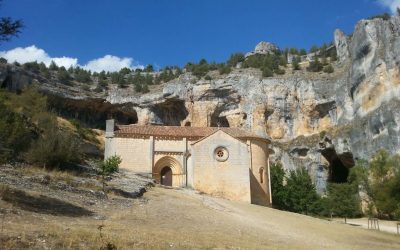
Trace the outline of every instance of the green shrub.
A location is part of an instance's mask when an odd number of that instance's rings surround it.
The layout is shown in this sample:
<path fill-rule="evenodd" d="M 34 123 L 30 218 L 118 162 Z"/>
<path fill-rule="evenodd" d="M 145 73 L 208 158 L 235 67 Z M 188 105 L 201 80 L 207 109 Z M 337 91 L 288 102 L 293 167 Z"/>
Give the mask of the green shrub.
<path fill-rule="evenodd" d="M 237 64 L 244 61 L 245 59 L 245 57 L 243 53 L 235 53 L 231 55 L 227 62 L 227 65 L 230 67 L 236 67 Z"/>
<path fill-rule="evenodd" d="M 369 20 L 377 19 L 390 20 L 391 17 L 390 14 L 389 14 L 385 12 L 385 13 L 378 15 L 373 16 L 366 18 Z"/>
<path fill-rule="evenodd" d="M 370 207 L 376 209 L 378 217 L 393 219 L 399 219 L 400 199 L 400 155 L 390 155 L 386 150 L 379 150 L 372 158 L 370 162 L 363 160 L 358 161 L 355 167 L 350 170 L 349 181 L 361 187 L 363 192 L 365 192 L 369 197 L 371 202 Z"/>
<path fill-rule="evenodd" d="M 79 67 L 76 67 L 73 71 L 75 80 L 78 82 L 87 83 L 92 81 L 91 78 L 91 72 L 89 71 L 87 71 Z"/>
<path fill-rule="evenodd" d="M 272 204 L 274 208 L 281 209 L 285 209 L 285 205 L 286 193 L 284 185 L 285 172 L 283 168 L 281 163 L 276 163 L 271 165 L 270 169 L 271 173 L 271 186 Z"/>
<path fill-rule="evenodd" d="M 108 158 L 99 164 L 99 169 L 101 174 L 104 175 L 108 175 L 118 171 L 119 169 L 119 165 L 121 164 L 122 160 L 120 156 L 115 155 Z"/>
<path fill-rule="evenodd" d="M 322 64 L 319 60 L 320 59 L 316 58 L 315 59 L 314 61 L 310 62 L 309 67 L 307 67 L 307 70 L 311 72 L 319 72 L 323 69 L 323 65 Z"/>
<path fill-rule="evenodd" d="M 273 73 L 271 69 L 267 67 L 266 67 L 262 69 L 262 76 L 265 77 L 269 77 L 273 76 Z"/>
<path fill-rule="evenodd" d="M 70 120 L 71 124 L 74 125 L 79 136 L 80 137 L 85 140 L 95 143 L 99 143 L 98 139 L 96 137 L 97 135 L 92 129 L 83 127 L 78 120 L 74 119 Z"/>
<path fill-rule="evenodd" d="M 231 71 L 231 67 L 230 67 L 227 65 L 223 64 L 219 64 L 218 66 L 218 70 L 220 75 L 227 74 L 229 74 Z"/>
<path fill-rule="evenodd" d="M 2 103 L 1 96 L 0 99 L 0 163 L 4 163 L 10 161 L 19 159 L 19 155 L 26 150 L 27 150 L 33 137 L 33 133 L 30 129 L 30 126 L 26 119 L 21 115 L 13 111 Z"/>
<path fill-rule="evenodd" d="M 59 68 L 55 62 L 53 61 L 52 60 L 49 66 L 49 70 L 53 71 L 57 71 Z"/>
<path fill-rule="evenodd" d="M 299 66 L 300 60 L 300 58 L 299 57 L 295 57 L 292 62 L 293 71 L 294 70 L 300 70 L 300 64 Z"/>
<path fill-rule="evenodd" d="M 26 159 L 30 162 L 46 167 L 55 168 L 60 167 L 63 163 L 78 163 L 81 159 L 80 148 L 80 144 L 78 140 L 72 134 L 65 131 L 60 131 L 53 119 L 49 119 L 50 121 L 48 124 L 44 125 L 45 129 L 39 139 L 33 142 L 29 150 L 26 155 Z"/>
<path fill-rule="evenodd" d="M 204 77 L 204 79 L 209 81 L 212 80 L 211 76 L 207 75 Z"/>
<path fill-rule="evenodd" d="M 150 91 L 148 85 L 146 83 L 142 85 L 142 91 L 140 92 L 145 93 L 151 92 Z"/>
<path fill-rule="evenodd" d="M 307 214 L 311 214 L 315 213 L 314 208 L 314 204 L 319 201 L 319 197 L 308 173 L 304 167 L 295 170 L 291 170 L 287 178 L 287 183 L 285 187 L 286 191 L 285 207 L 290 211 L 300 213 Z"/>
<path fill-rule="evenodd" d="M 37 73 L 41 72 L 40 71 L 40 67 L 39 65 L 36 61 L 34 62 L 28 62 L 24 64 L 23 65 L 24 69 Z"/>
<path fill-rule="evenodd" d="M 66 71 L 65 67 L 61 67 L 58 69 L 57 76 L 58 80 L 63 84 L 68 85 L 72 84 L 71 83 L 72 78 L 71 77 L 67 70 Z"/>
<path fill-rule="evenodd" d="M 149 64 L 145 67 L 144 71 L 147 72 L 153 72 L 154 70 L 153 65 Z"/>
<path fill-rule="evenodd" d="M 274 70 L 275 73 L 279 75 L 281 75 L 285 74 L 285 70 L 280 68 L 278 68 Z"/>
<path fill-rule="evenodd" d="M 326 73 L 333 73 L 334 71 L 334 69 L 332 65 L 330 64 L 329 64 L 323 68 L 323 71 Z"/>
<path fill-rule="evenodd" d="M 357 186 L 349 183 L 329 183 L 327 190 L 329 207 L 331 212 L 334 216 L 344 217 L 346 222 L 346 218 L 350 218 L 362 215 L 361 214 L 360 201 Z"/>

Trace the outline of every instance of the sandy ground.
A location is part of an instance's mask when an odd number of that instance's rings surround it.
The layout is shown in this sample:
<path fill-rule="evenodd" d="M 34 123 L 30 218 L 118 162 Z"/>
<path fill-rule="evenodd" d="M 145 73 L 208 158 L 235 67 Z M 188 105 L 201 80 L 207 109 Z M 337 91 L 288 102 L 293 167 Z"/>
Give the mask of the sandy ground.
<path fill-rule="evenodd" d="M 360 226 L 345 225 L 336 221 L 329 221 L 259 206 L 225 200 L 202 195 L 190 190 L 179 190 L 156 187 L 148 191 L 141 199 L 128 199 L 110 196 L 111 201 L 86 207 L 96 214 L 89 216 L 65 216 L 45 214 L 13 208 L 10 204 L 0 200 L 0 208 L 9 212 L 4 214 L 1 222 L 2 228 L 0 234 L 3 239 L 3 247 L 11 249 L 25 248 L 48 249 L 96 249 L 110 243 L 122 249 L 284 249 L 400 249 L 400 236 L 380 231 L 364 229 Z"/>

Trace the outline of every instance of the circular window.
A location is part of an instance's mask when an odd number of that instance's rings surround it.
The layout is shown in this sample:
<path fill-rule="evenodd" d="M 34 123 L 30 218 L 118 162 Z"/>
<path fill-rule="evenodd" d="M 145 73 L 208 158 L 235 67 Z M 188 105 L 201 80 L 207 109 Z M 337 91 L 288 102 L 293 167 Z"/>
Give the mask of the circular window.
<path fill-rule="evenodd" d="M 214 154 L 216 160 L 219 161 L 226 161 L 228 159 L 229 155 L 229 154 L 226 148 L 224 147 L 219 147 L 215 149 Z"/>

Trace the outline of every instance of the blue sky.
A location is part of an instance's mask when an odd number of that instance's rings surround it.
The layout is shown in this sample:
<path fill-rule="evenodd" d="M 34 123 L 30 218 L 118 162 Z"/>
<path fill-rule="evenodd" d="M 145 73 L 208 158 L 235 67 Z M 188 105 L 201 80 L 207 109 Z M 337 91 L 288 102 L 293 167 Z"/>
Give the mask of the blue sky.
<path fill-rule="evenodd" d="M 363 18 L 384 12 L 391 12 L 389 6 L 399 4 L 399 0 L 310 0 L 296 1 L 280 0 L 272 1 L 250 0 L 145 0 L 139 1 L 103 0 L 4 0 L 0 15 L 23 19 L 26 26 L 19 37 L 0 45 L 2 53 L 17 47 L 25 48 L 34 45 L 30 52 L 41 49 L 43 53 L 49 57 L 69 57 L 81 65 L 86 65 L 89 61 L 109 55 L 117 65 L 119 60 L 126 59 L 125 63 L 130 66 L 152 64 L 160 66 L 173 65 L 183 66 L 187 62 L 205 58 L 209 61 L 225 61 L 232 52 L 250 52 L 259 41 L 270 41 L 282 48 L 289 47 L 309 48 L 313 45 L 332 41 L 334 29 L 339 28 L 348 33 L 352 32 L 357 21 Z M 101 61 L 96 65 L 100 67 L 108 61 Z M 27 54 L 22 50 L 18 52 Z"/>

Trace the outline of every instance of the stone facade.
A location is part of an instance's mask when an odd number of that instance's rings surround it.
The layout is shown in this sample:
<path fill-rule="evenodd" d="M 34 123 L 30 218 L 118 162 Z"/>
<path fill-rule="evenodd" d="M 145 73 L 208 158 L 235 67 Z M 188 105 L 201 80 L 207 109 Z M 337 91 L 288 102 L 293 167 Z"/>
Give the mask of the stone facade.
<path fill-rule="evenodd" d="M 128 125 L 114 127 L 114 120 L 108 120 L 106 134 L 105 158 L 118 154 L 122 159 L 121 168 L 129 169 L 137 173 L 151 177 L 158 183 L 169 186 L 178 187 L 188 187 L 212 195 L 234 200 L 268 206 L 271 205 L 269 162 L 269 139 L 241 129 L 231 128 L 161 126 L 150 126 Z"/>

